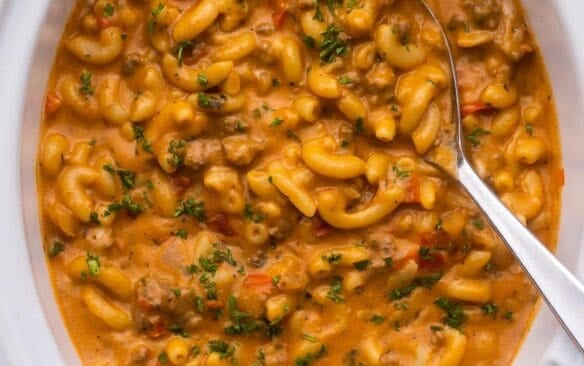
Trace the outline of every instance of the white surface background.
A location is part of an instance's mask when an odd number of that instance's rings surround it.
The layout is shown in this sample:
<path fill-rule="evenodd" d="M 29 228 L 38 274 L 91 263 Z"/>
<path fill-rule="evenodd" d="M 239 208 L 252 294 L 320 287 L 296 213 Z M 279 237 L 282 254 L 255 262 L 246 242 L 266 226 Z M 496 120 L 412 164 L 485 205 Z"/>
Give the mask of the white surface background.
<path fill-rule="evenodd" d="M 0 165 L 2 172 L 0 183 L 0 243 L 2 251 L 0 258 L 0 366 L 64 365 L 58 346 L 68 360 L 74 360 L 74 355 L 56 311 L 47 277 L 36 224 L 36 197 L 33 192 L 34 186 L 33 166 L 40 105 L 48 66 L 52 59 L 52 48 L 60 34 L 67 5 L 73 0 L 54 0 L 49 25 L 38 34 L 49 0 L 0 0 Z M 553 80 L 561 124 L 567 183 L 564 192 L 564 213 L 560 240 L 559 257 L 573 270 L 579 266 L 581 280 L 584 269 L 582 251 L 584 219 L 584 124 L 582 120 L 584 100 L 582 93 L 584 62 L 584 46 L 579 39 L 584 33 L 584 2 L 580 0 L 523 0 L 530 9 L 530 20 L 546 55 L 546 62 Z M 516 364 L 520 365 L 567 366 L 584 365 L 582 358 L 558 328 L 548 311 L 544 311 L 538 319 Z M 29 227 L 28 248 L 23 225 L 23 210 L 30 213 L 25 217 Z M 573 311 L 584 312 L 584 303 Z M 560 18 L 555 17 L 555 6 L 559 8 Z M 42 306 L 50 315 L 46 317 Z M 22 167 L 22 177 L 17 173 Z M 35 49 L 37 40 L 41 41 Z"/>

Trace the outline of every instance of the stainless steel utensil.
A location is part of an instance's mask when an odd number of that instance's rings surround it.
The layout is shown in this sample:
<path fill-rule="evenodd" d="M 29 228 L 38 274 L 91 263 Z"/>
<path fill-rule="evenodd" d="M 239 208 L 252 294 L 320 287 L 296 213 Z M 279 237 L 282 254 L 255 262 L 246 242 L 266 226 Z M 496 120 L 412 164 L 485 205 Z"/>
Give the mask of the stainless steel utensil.
<path fill-rule="evenodd" d="M 464 147 L 464 140 L 462 131 L 460 97 L 457 87 L 458 83 L 455 62 L 446 32 L 432 8 L 428 5 L 427 0 L 420 0 L 430 15 L 439 26 L 449 59 L 452 85 L 453 115 L 457 127 L 455 133 L 456 171 L 449 174 L 463 186 L 507 246 L 539 292 L 564 329 L 572 339 L 580 351 L 584 353 L 584 285 L 570 272 L 556 258 L 515 216 L 499 199 L 495 193 L 485 184 L 475 172 L 467 159 Z"/>

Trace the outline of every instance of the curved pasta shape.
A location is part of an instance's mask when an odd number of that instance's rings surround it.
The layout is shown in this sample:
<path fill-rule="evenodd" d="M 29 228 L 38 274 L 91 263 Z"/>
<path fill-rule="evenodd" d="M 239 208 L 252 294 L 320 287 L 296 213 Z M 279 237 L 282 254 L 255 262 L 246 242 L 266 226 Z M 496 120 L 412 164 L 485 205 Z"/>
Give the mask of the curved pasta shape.
<path fill-rule="evenodd" d="M 130 115 L 126 107 L 120 102 L 119 93 L 120 78 L 118 75 L 114 75 L 107 78 L 101 85 L 97 92 L 96 97 L 102 116 L 109 122 L 117 125 L 121 125 L 129 121 Z"/>
<path fill-rule="evenodd" d="M 282 66 L 286 80 L 291 83 L 297 83 L 303 80 L 304 76 L 304 61 L 299 43 L 294 38 L 288 37 L 283 37 L 280 41 L 280 50 L 279 50 Z"/>
<path fill-rule="evenodd" d="M 131 298 L 133 293 L 133 288 L 132 283 L 128 277 L 116 267 L 108 264 L 101 263 L 100 270 L 98 274 L 94 276 L 89 274 L 89 267 L 88 267 L 85 256 L 78 256 L 70 262 L 68 266 L 70 275 L 75 278 L 84 278 L 93 282 L 99 285 L 113 295 L 121 299 L 126 300 Z"/>
<path fill-rule="evenodd" d="M 364 261 L 369 259 L 373 256 L 366 248 L 354 246 L 349 247 L 343 247 L 335 248 L 319 251 L 313 255 L 308 266 L 309 272 L 314 276 L 318 278 L 323 278 L 329 275 L 333 268 L 333 264 L 328 259 L 335 255 L 339 258 L 334 263 L 334 265 L 341 266 L 351 266 L 355 263 Z"/>
<path fill-rule="evenodd" d="M 308 72 L 307 82 L 310 89 L 314 94 L 320 97 L 328 99 L 335 99 L 341 97 L 341 87 L 337 79 L 327 74 L 322 70 L 318 64 L 313 64 L 312 68 Z"/>
<path fill-rule="evenodd" d="M 399 102 L 402 106 L 402 114 L 399 127 L 401 133 L 409 135 L 417 128 L 432 99 L 435 97 L 439 89 L 447 84 L 446 74 L 440 67 L 432 65 L 425 65 L 402 77 L 401 77 L 396 88 L 396 95 Z"/>
<path fill-rule="evenodd" d="M 358 8 L 353 9 L 345 16 L 344 21 L 347 32 L 353 37 L 357 38 L 369 35 L 373 31 L 378 12 L 379 4 L 379 0 L 364 0 Z"/>
<path fill-rule="evenodd" d="M 316 204 L 310 193 L 287 176 L 279 173 L 272 174 L 272 184 L 277 187 L 280 192 L 286 196 L 295 207 L 307 217 L 313 217 L 316 212 Z"/>
<path fill-rule="evenodd" d="M 247 31 L 236 35 L 227 40 L 227 42 L 213 51 L 212 58 L 216 61 L 235 61 L 243 58 L 254 52 L 257 47 L 256 35 L 251 31 Z"/>
<path fill-rule="evenodd" d="M 63 135 L 55 132 L 54 134 L 48 135 L 43 142 L 42 149 L 40 156 L 40 163 L 44 172 L 50 176 L 56 176 L 59 172 L 63 164 L 64 155 L 66 154 L 69 148 L 69 140 Z"/>
<path fill-rule="evenodd" d="M 102 65 L 107 64 L 113 61 L 121 54 L 124 43 L 122 37 L 122 29 L 115 27 L 110 27 L 102 30 L 100 34 L 99 40 L 94 40 L 84 36 L 78 36 L 65 42 L 65 46 L 80 62 L 96 65 Z"/>
<path fill-rule="evenodd" d="M 458 331 L 448 328 L 444 330 L 445 345 L 445 349 L 443 353 L 440 358 L 439 366 L 458 366 L 462 360 L 463 357 L 466 350 L 467 341 L 467 337 L 462 333 Z"/>
<path fill-rule="evenodd" d="M 59 177 L 57 184 L 60 197 L 63 202 L 80 221 L 85 222 L 89 222 L 94 207 L 94 203 L 91 197 L 87 194 L 86 190 L 87 186 L 91 185 L 99 178 L 99 174 L 93 169 L 87 167 L 77 166 L 75 167 L 68 167 L 63 170 Z"/>
<path fill-rule="evenodd" d="M 416 151 L 420 154 L 426 153 L 432 146 L 437 138 L 441 123 L 440 119 L 441 117 L 439 108 L 433 103 L 428 106 L 428 107 L 421 119 L 421 122 L 412 134 L 412 139 L 416 148 Z"/>
<path fill-rule="evenodd" d="M 162 67 L 163 73 L 168 80 L 176 86 L 186 91 L 193 92 L 203 91 L 218 85 L 226 79 L 233 70 L 233 61 L 223 61 L 217 62 L 204 69 L 194 69 L 179 65 L 179 59 L 168 53 L 163 56 Z M 206 82 L 200 83 L 200 77 L 204 78 Z"/>
<path fill-rule="evenodd" d="M 517 215 L 524 220 L 529 220 L 534 218 L 542 211 L 545 198 L 544 187 L 542 179 L 537 171 L 533 170 L 528 170 L 520 179 L 520 187 L 514 191 L 505 193 L 501 196 L 501 200 Z"/>
<path fill-rule="evenodd" d="M 324 137 L 311 140 L 303 144 L 302 149 L 302 157 L 307 166 L 314 171 L 322 175 L 333 178 L 342 179 L 346 179 L 356 177 L 362 175 L 365 171 L 366 165 L 364 161 L 356 156 L 352 155 L 340 155 L 331 153 L 339 148 L 331 135 Z"/>
<path fill-rule="evenodd" d="M 213 24 L 219 15 L 219 1 L 213 0 L 202 0 L 183 12 L 181 16 L 175 25 L 172 33 L 173 37 L 176 42 L 182 42 L 191 40 L 195 38 Z"/>
<path fill-rule="evenodd" d="M 318 193 L 317 201 L 318 211 L 323 220 L 334 227 L 342 229 L 353 229 L 366 227 L 375 223 L 393 211 L 405 198 L 405 191 L 400 186 L 391 186 L 384 189 L 380 188 L 367 207 L 359 211 L 348 213 L 346 209 L 347 200 L 338 188 L 331 188 L 323 190 Z"/>
<path fill-rule="evenodd" d="M 408 70 L 413 68 L 423 63 L 427 57 L 427 51 L 423 46 L 412 44 L 403 45 L 400 41 L 396 32 L 393 32 L 392 26 L 388 24 L 383 24 L 379 26 L 375 32 L 375 43 L 379 52 L 384 58 L 386 62 L 395 67 Z"/>
<path fill-rule="evenodd" d="M 81 293 L 81 297 L 90 312 L 109 326 L 115 329 L 120 330 L 127 328 L 131 323 L 131 317 L 125 310 L 114 304 L 93 287 L 89 286 L 83 286 Z"/>
<path fill-rule="evenodd" d="M 78 83 L 72 79 L 67 79 L 62 82 L 60 89 L 61 94 L 64 105 L 70 108 L 78 115 L 91 119 L 97 119 L 99 116 L 99 107 L 95 99 L 91 96 L 84 95 L 80 92 Z"/>
<path fill-rule="evenodd" d="M 378 184 L 385 179 L 391 163 L 393 161 L 392 157 L 386 154 L 380 153 L 374 153 L 367 159 L 366 166 L 365 174 L 367 179 L 369 183 L 374 184 Z"/>

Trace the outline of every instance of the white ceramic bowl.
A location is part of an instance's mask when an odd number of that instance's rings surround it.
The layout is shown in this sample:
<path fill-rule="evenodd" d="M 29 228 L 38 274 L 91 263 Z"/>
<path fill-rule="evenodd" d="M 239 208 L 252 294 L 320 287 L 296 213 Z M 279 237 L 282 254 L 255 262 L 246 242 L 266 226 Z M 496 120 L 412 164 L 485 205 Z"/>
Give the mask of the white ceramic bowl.
<path fill-rule="evenodd" d="M 78 365 L 79 361 L 64 329 L 53 295 L 42 248 L 38 221 L 34 169 L 42 99 L 55 48 L 74 0 L 0 0 L 0 164 L 3 176 L 0 180 L 0 240 L 2 252 L 0 256 L 0 365 Z M 584 47 L 579 39 L 584 33 L 584 2 L 580 0 L 524 0 L 530 23 L 542 49 L 553 84 L 560 122 L 566 179 L 563 197 L 563 210 L 558 254 L 561 260 L 582 279 L 584 272 L 584 126 L 583 114 L 584 98 Z M 584 365 L 584 359 L 562 332 L 545 306 L 538 316 L 516 360 L 517 365 L 575 366 Z M 584 313 L 584 304 L 573 311 Z"/>

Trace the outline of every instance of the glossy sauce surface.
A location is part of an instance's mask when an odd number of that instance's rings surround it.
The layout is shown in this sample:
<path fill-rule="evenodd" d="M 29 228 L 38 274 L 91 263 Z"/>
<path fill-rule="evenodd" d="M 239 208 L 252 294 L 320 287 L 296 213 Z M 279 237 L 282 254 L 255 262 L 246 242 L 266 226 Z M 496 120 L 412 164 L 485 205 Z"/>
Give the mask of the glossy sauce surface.
<path fill-rule="evenodd" d="M 416 1 L 355 0 L 320 2 L 297 0 L 277 2 L 247 0 L 155 1 L 78 1 L 66 27 L 47 89 L 38 160 L 38 182 L 44 243 L 62 316 L 85 365 L 508 365 L 514 357 L 536 308 L 538 296 L 508 251 L 457 184 L 422 160 L 426 158 L 452 166 L 450 79 L 439 31 Z M 518 3 L 508 0 L 430 1 L 448 31 L 455 50 L 463 108 L 465 137 L 475 169 L 513 211 L 549 248 L 554 249 L 563 179 L 554 104 L 545 69 Z"/>

